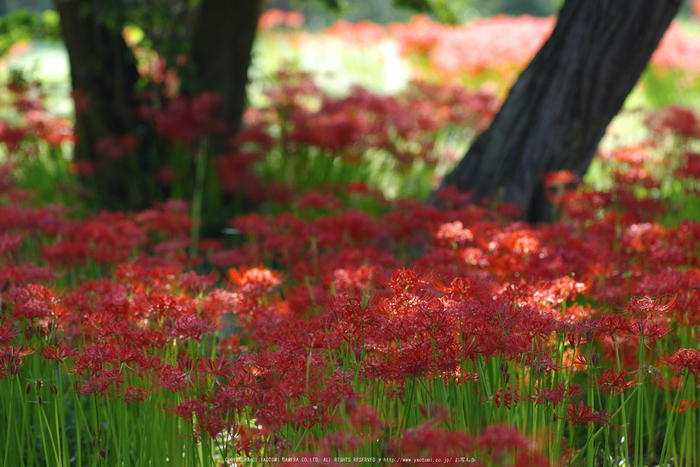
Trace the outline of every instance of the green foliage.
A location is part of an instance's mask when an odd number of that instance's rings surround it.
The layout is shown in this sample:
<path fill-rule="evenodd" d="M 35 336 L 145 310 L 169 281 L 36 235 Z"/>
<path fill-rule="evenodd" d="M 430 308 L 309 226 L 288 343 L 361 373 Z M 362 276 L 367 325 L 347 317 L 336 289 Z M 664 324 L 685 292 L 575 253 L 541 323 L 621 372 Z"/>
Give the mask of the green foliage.
<path fill-rule="evenodd" d="M 177 55 L 189 52 L 190 41 L 188 37 L 192 24 L 191 20 L 195 7 L 199 2 L 195 0 L 104 0 L 87 5 L 90 14 L 107 26 L 119 31 L 126 25 L 135 26 L 144 32 L 144 40 L 141 45 L 158 51 L 171 64 Z"/>
<path fill-rule="evenodd" d="M 460 17 L 458 13 L 458 6 L 465 3 L 453 0 L 395 0 L 395 6 L 410 8 L 419 11 L 427 12 L 435 14 L 442 22 L 453 24 L 459 23 Z"/>
<path fill-rule="evenodd" d="M 35 13 L 24 10 L 16 10 L 8 15 L 0 18 L 0 56 L 6 55 L 14 44 L 32 39 L 56 40 L 60 40 L 60 34 L 59 17 L 57 13 L 49 10 L 42 13 Z"/>

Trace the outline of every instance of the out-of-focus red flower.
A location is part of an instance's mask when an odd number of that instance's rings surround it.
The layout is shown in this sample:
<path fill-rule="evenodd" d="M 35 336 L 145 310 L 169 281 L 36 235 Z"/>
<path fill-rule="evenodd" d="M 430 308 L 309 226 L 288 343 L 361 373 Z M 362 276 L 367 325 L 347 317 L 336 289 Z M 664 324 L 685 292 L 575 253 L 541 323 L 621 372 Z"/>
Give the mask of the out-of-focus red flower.
<path fill-rule="evenodd" d="M 272 8 L 262 13 L 259 18 L 258 23 L 258 28 L 262 30 L 267 30 L 284 23 L 285 16 L 285 12 L 283 10 Z"/>
<path fill-rule="evenodd" d="M 8 123 L 8 122 L 4 120 L 0 120 L 0 141 L 5 143 L 7 148 L 8 152 L 12 152 L 17 148 L 19 144 L 25 137 L 27 133 L 25 129 L 19 128 L 11 128 Z"/>
<path fill-rule="evenodd" d="M 139 143 L 139 139 L 137 137 L 130 135 L 125 135 L 121 136 L 113 136 L 102 138 L 95 143 L 95 150 L 108 159 L 120 159 L 135 149 Z"/>
<path fill-rule="evenodd" d="M 700 69 L 700 62 L 696 59 L 700 53 L 700 41 L 695 34 L 686 33 L 678 21 L 673 21 L 665 33 L 651 58 L 650 63 L 659 67 L 680 70 L 685 70 L 697 73 Z"/>
<path fill-rule="evenodd" d="M 72 348 L 70 343 L 60 342 L 58 344 L 51 346 L 47 346 L 42 349 L 40 355 L 46 360 L 55 360 L 62 361 L 67 358 L 75 357 L 79 353 L 73 348 Z"/>
<path fill-rule="evenodd" d="M 302 13 L 297 11 L 290 11 L 286 13 L 283 21 L 285 26 L 289 28 L 297 28 L 301 27 L 304 23 L 305 19 Z"/>
<path fill-rule="evenodd" d="M 567 410 L 568 415 L 566 419 L 571 422 L 574 426 L 580 423 L 586 423 L 593 422 L 599 424 L 608 424 L 610 417 L 604 410 L 599 411 L 585 405 L 583 401 L 580 401 L 579 404 L 573 404 L 568 407 Z"/>
<path fill-rule="evenodd" d="M 694 112 L 690 109 L 675 105 L 650 113 L 645 122 L 651 131 L 659 135 L 670 133 L 683 137 L 688 138 L 692 137 L 696 138 L 700 137 L 700 122 Z"/>
<path fill-rule="evenodd" d="M 169 139 L 187 142 L 195 141 L 204 135 L 211 133 L 222 133 L 228 128 L 224 121 L 214 118 L 214 114 L 221 102 L 221 96 L 212 92 L 203 92 L 198 95 L 188 98 L 184 96 L 179 96 L 167 102 L 162 110 L 147 108 L 141 109 L 141 114 L 145 117 L 152 116 L 155 122 L 156 130 L 162 135 Z"/>
<path fill-rule="evenodd" d="M 72 97 L 74 101 L 75 111 L 76 115 L 82 114 L 87 110 L 89 103 L 89 99 L 82 90 L 78 89 L 73 89 L 71 93 L 71 97 Z"/>
<path fill-rule="evenodd" d="M 82 176 L 88 175 L 94 172 L 95 168 L 94 162 L 86 160 L 77 160 L 70 163 L 68 168 L 71 173 L 76 174 Z"/>
<path fill-rule="evenodd" d="M 170 185 L 177 180 L 177 172 L 173 167 L 167 166 L 168 167 L 163 167 L 158 170 L 155 175 L 156 179 L 162 184 L 166 185 Z"/>
<path fill-rule="evenodd" d="M 674 368 L 676 371 L 681 372 L 686 369 L 692 374 L 697 377 L 700 373 L 700 350 L 682 348 L 677 350 L 675 354 L 668 359 L 668 365 Z"/>
<path fill-rule="evenodd" d="M 57 293 L 43 286 L 36 284 L 31 284 L 20 288 L 13 293 L 13 301 L 15 305 L 13 313 L 16 317 L 21 317 L 32 320 L 48 317 L 55 318 L 61 318 L 67 311 L 63 306 Z"/>
<path fill-rule="evenodd" d="M 604 370 L 600 376 L 598 376 L 598 384 L 602 391 L 603 391 L 607 394 L 620 394 L 636 385 L 636 381 L 628 381 L 625 377 L 625 370 L 623 369 L 619 372 L 612 370 Z"/>

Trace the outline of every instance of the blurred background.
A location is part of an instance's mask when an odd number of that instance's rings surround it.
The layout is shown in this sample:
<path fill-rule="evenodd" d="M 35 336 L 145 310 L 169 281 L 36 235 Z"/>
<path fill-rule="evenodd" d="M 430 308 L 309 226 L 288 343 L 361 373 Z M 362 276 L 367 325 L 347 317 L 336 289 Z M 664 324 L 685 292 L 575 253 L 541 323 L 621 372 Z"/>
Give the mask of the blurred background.
<path fill-rule="evenodd" d="M 352 8 L 348 8 L 340 13 L 331 12 L 319 2 L 294 0 L 269 0 L 267 8 L 277 8 L 285 10 L 293 9 L 302 12 L 309 20 L 306 26 L 320 28 L 325 27 L 340 17 L 350 21 L 358 21 L 366 19 L 382 24 L 394 21 L 404 21 L 409 19 L 415 12 L 405 8 L 395 8 L 390 1 L 362 0 L 352 0 Z M 488 17 L 498 14 L 547 16 L 555 14 L 564 2 L 562 0 L 461 0 L 450 2 L 461 15 L 462 21 L 468 21 L 476 15 Z M 52 9 L 52 0 L 0 0 L 0 14 L 4 15 L 15 10 L 25 9 L 36 12 L 40 12 Z M 686 16 L 690 15 L 689 0 L 684 0 L 681 14 Z"/>

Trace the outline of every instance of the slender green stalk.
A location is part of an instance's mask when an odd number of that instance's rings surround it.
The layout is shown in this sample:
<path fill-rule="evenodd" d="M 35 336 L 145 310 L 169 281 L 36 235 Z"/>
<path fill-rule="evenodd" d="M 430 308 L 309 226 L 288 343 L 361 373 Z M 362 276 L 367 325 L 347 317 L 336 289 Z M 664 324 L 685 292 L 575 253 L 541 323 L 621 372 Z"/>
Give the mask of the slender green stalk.
<path fill-rule="evenodd" d="M 200 142 L 200 146 L 195 158 L 196 162 L 195 177 L 195 185 L 193 194 L 192 211 L 191 215 L 192 219 L 192 226 L 190 236 L 190 246 L 189 253 L 190 257 L 196 256 L 198 249 L 198 244 L 201 228 L 201 218 L 205 176 L 208 159 L 208 140 L 205 135 Z"/>
<path fill-rule="evenodd" d="M 640 336 L 639 351 L 638 380 L 639 378 L 639 389 L 637 397 L 635 424 L 635 466 L 639 467 L 643 466 L 644 451 L 643 447 L 644 433 L 644 404 L 645 400 L 644 387 L 645 380 L 644 373 L 645 349 L 645 342 L 643 332 Z"/>
<path fill-rule="evenodd" d="M 594 467 L 595 459 L 595 445 L 592 440 L 594 429 L 594 423 L 590 421 L 587 425 L 586 462 L 587 467 Z M 591 374 L 591 371 L 596 369 L 591 367 L 591 354 L 590 345 L 588 345 L 587 352 L 588 371 L 587 378 L 587 400 L 591 407 L 595 407 L 594 400 L 594 383 L 595 375 Z"/>
<path fill-rule="evenodd" d="M 679 406 L 679 402 L 681 399 L 681 395 L 686 386 L 690 373 L 686 372 L 682 379 L 681 383 L 677 389 L 675 398 L 669 414 L 669 419 L 667 423 L 667 427 L 661 452 L 659 466 L 666 466 L 668 461 L 668 450 L 672 435 L 675 433 L 675 425 L 678 417 L 677 413 Z"/>
<path fill-rule="evenodd" d="M 622 455 L 625 465 L 629 465 L 628 458 L 629 454 L 628 439 L 628 429 L 624 395 L 621 393 L 621 404 L 622 428 L 623 437 L 622 440 L 622 448 L 623 450 Z M 621 367 L 617 337 L 613 334 L 613 341 L 615 352 L 617 367 L 617 372 L 621 371 Z"/>

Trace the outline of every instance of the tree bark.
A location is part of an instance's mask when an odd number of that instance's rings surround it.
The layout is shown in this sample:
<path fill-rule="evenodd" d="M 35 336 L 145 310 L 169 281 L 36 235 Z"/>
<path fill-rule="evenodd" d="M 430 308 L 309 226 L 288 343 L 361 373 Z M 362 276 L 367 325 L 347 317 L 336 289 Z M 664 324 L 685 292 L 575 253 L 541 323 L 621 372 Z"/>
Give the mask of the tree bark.
<path fill-rule="evenodd" d="M 96 143 L 103 138 L 134 134 L 138 129 L 139 122 L 135 112 L 136 104 L 132 96 L 139 76 L 134 59 L 119 30 L 109 28 L 90 13 L 90 0 L 56 0 L 55 6 L 60 15 L 61 34 L 64 40 L 69 56 L 73 92 L 81 95 L 75 102 L 82 100 L 87 104 L 84 109 L 76 108 L 75 132 L 76 136 L 75 155 L 76 160 L 90 161 L 94 166 L 93 179 L 95 183 L 97 203 L 101 208 L 114 207 L 129 202 L 136 208 L 146 206 L 150 200 L 143 194 L 135 194 L 134 187 L 128 187 L 129 177 L 125 177 L 123 161 L 110 160 L 95 150 Z"/>
<path fill-rule="evenodd" d="M 477 138 L 455 169 L 446 176 L 441 187 L 454 185 L 461 191 L 471 191 L 474 201 L 487 197 L 515 204 L 524 210 L 523 217 L 532 222 L 547 220 L 551 214 L 542 185 L 542 176 L 550 171 L 569 170 L 583 177 L 608 124 L 619 111 L 679 8 L 681 0 L 566 0 L 552 34 L 513 86 L 501 109 L 489 128 Z"/>
<path fill-rule="evenodd" d="M 220 116 L 228 123 L 230 132 L 234 132 L 239 128 L 243 112 L 246 105 L 246 88 L 248 81 L 248 69 L 251 62 L 251 52 L 257 28 L 258 19 L 262 9 L 262 0 L 202 0 L 200 5 L 198 25 L 195 31 L 193 40 L 192 57 L 201 77 L 201 84 L 204 90 L 215 91 L 222 95 L 223 101 Z"/>

